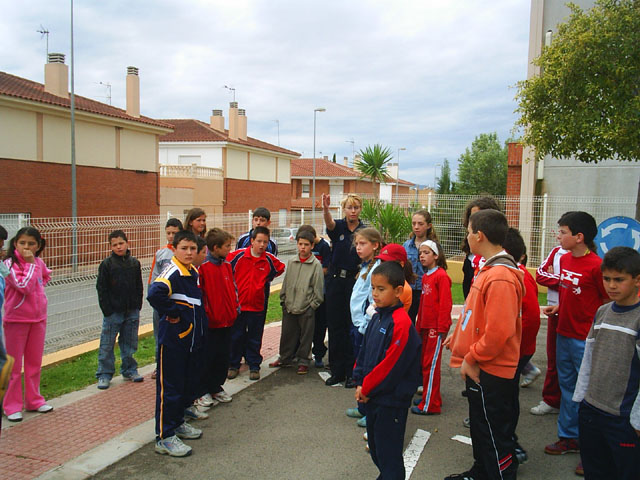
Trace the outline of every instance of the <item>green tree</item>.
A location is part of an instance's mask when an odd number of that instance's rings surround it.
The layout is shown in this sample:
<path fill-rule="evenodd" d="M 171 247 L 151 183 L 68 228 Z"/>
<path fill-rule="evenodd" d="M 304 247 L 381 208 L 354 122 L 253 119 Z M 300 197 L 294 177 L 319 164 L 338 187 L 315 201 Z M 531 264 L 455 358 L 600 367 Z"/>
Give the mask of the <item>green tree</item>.
<path fill-rule="evenodd" d="M 537 160 L 549 154 L 557 158 L 572 157 L 587 163 L 614 158 L 623 161 L 637 161 L 640 156 L 640 0 L 598 0 L 593 8 L 585 12 L 574 4 L 568 4 L 572 12 L 568 21 L 559 25 L 552 42 L 533 63 L 541 67 L 541 74 L 518 83 L 517 99 L 519 103 L 518 111 L 521 115 L 518 124 L 524 128 L 523 143 L 534 147 Z"/>
<path fill-rule="evenodd" d="M 355 161 L 354 168 L 360 173 L 362 177 L 370 179 L 373 184 L 374 195 L 376 199 L 379 197 L 379 189 L 377 183 L 385 183 L 388 173 L 388 163 L 393 159 L 390 149 L 375 143 L 373 147 L 369 146 L 359 152 L 360 158 Z"/>
<path fill-rule="evenodd" d="M 500 144 L 496 133 L 478 135 L 472 143 L 471 149 L 467 148 L 458 160 L 458 173 L 455 185 L 455 193 L 465 195 L 473 195 L 484 193 L 495 195 L 504 195 L 506 191 L 507 169 L 507 147 Z"/>
<path fill-rule="evenodd" d="M 445 158 L 442 165 L 441 175 L 438 180 L 436 189 L 438 194 L 448 194 L 452 193 L 451 171 L 448 159 Z"/>

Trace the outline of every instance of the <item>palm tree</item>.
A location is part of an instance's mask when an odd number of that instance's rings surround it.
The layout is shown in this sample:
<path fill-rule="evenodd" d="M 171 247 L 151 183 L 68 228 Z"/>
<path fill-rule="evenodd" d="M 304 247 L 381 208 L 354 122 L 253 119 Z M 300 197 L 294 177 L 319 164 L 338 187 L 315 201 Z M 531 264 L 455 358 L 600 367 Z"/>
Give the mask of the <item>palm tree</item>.
<path fill-rule="evenodd" d="M 377 200 L 379 195 L 379 187 L 376 186 L 376 183 L 381 184 L 387 180 L 388 170 L 387 165 L 393 158 L 390 149 L 377 144 L 372 147 L 369 146 L 359 152 L 360 158 L 355 161 L 354 167 L 363 177 L 371 180 L 373 187 L 375 199 Z"/>

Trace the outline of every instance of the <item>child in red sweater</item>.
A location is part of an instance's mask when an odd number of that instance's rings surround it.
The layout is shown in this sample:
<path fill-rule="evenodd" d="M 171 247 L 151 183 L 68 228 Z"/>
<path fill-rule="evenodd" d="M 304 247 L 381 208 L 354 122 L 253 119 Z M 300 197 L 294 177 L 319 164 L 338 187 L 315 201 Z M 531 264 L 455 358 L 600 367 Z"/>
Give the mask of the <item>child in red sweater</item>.
<path fill-rule="evenodd" d="M 200 287 L 203 293 L 203 304 L 208 320 L 200 385 L 201 389 L 200 398 L 196 401 L 199 406 L 206 407 L 214 406 L 220 402 L 229 402 L 233 399 L 222 387 L 226 379 L 229 362 L 231 339 L 231 330 L 240 310 L 237 290 L 232 271 L 231 264 L 225 260 L 231 249 L 233 236 L 226 231 L 218 228 L 213 228 L 207 232 L 205 239 L 207 244 L 208 252 L 205 262 L 199 267 L 200 281 Z"/>
<path fill-rule="evenodd" d="M 425 272 L 422 281 L 422 294 L 416 322 L 416 327 L 422 338 L 422 356 L 423 390 L 422 397 L 414 401 L 415 405 L 411 409 L 412 414 L 427 415 L 440 414 L 442 405 L 440 390 L 442 343 L 450 328 L 452 307 L 451 280 L 446 272 L 447 268 L 446 257 L 440 245 L 435 240 L 427 240 L 421 243 L 419 251 L 419 258 Z"/>

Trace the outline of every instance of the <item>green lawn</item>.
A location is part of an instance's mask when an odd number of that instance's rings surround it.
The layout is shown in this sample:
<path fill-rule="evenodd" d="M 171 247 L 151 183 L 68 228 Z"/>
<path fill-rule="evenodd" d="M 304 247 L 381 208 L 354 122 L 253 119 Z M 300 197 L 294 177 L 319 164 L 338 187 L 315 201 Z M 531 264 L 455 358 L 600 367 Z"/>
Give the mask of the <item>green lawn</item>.
<path fill-rule="evenodd" d="M 95 374 L 97 367 L 97 349 L 64 362 L 43 368 L 41 379 L 41 392 L 47 400 L 67 393 L 81 389 L 96 382 Z M 151 335 L 140 338 L 137 352 L 135 357 L 140 367 L 153 363 L 155 359 L 154 337 Z M 269 323 L 281 320 L 282 312 L 279 300 L 279 292 L 274 292 L 269 299 L 266 322 Z M 461 284 L 453 284 L 452 288 L 453 304 L 460 304 L 464 303 Z M 119 349 L 116 344 L 116 372 L 118 372 L 120 363 L 119 354 Z M 546 294 L 539 294 L 540 305 L 546 305 Z"/>

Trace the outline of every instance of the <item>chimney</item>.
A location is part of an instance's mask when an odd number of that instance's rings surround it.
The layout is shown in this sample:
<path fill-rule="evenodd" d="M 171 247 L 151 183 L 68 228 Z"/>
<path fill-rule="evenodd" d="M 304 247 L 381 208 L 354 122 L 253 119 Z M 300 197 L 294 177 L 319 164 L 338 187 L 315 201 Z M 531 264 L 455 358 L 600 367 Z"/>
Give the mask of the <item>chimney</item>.
<path fill-rule="evenodd" d="M 238 109 L 238 138 L 245 141 L 247 140 L 247 124 L 246 109 Z"/>
<path fill-rule="evenodd" d="M 210 118 L 210 126 L 211 128 L 224 133 L 224 118 L 221 110 L 212 110 L 212 115 Z"/>
<path fill-rule="evenodd" d="M 235 102 L 230 102 L 229 115 L 229 139 L 238 140 L 238 125 L 238 103 L 234 101 Z"/>
<path fill-rule="evenodd" d="M 65 55 L 61 53 L 48 53 L 48 61 L 45 67 L 45 83 L 44 88 L 45 92 L 58 96 L 58 97 L 69 98 L 68 85 L 68 68 L 65 64 Z"/>
<path fill-rule="evenodd" d="M 126 113 L 131 116 L 136 117 L 140 117 L 140 94 L 139 71 L 137 67 L 130 66 L 127 67 L 126 86 Z"/>
<path fill-rule="evenodd" d="M 324 157 L 323 155 L 323 159 L 326 161 L 330 160 L 329 159 L 329 158 L 326 154 Z"/>
<path fill-rule="evenodd" d="M 343 157 L 343 164 L 344 166 L 348 166 L 348 160 L 349 160 L 347 156 Z"/>

